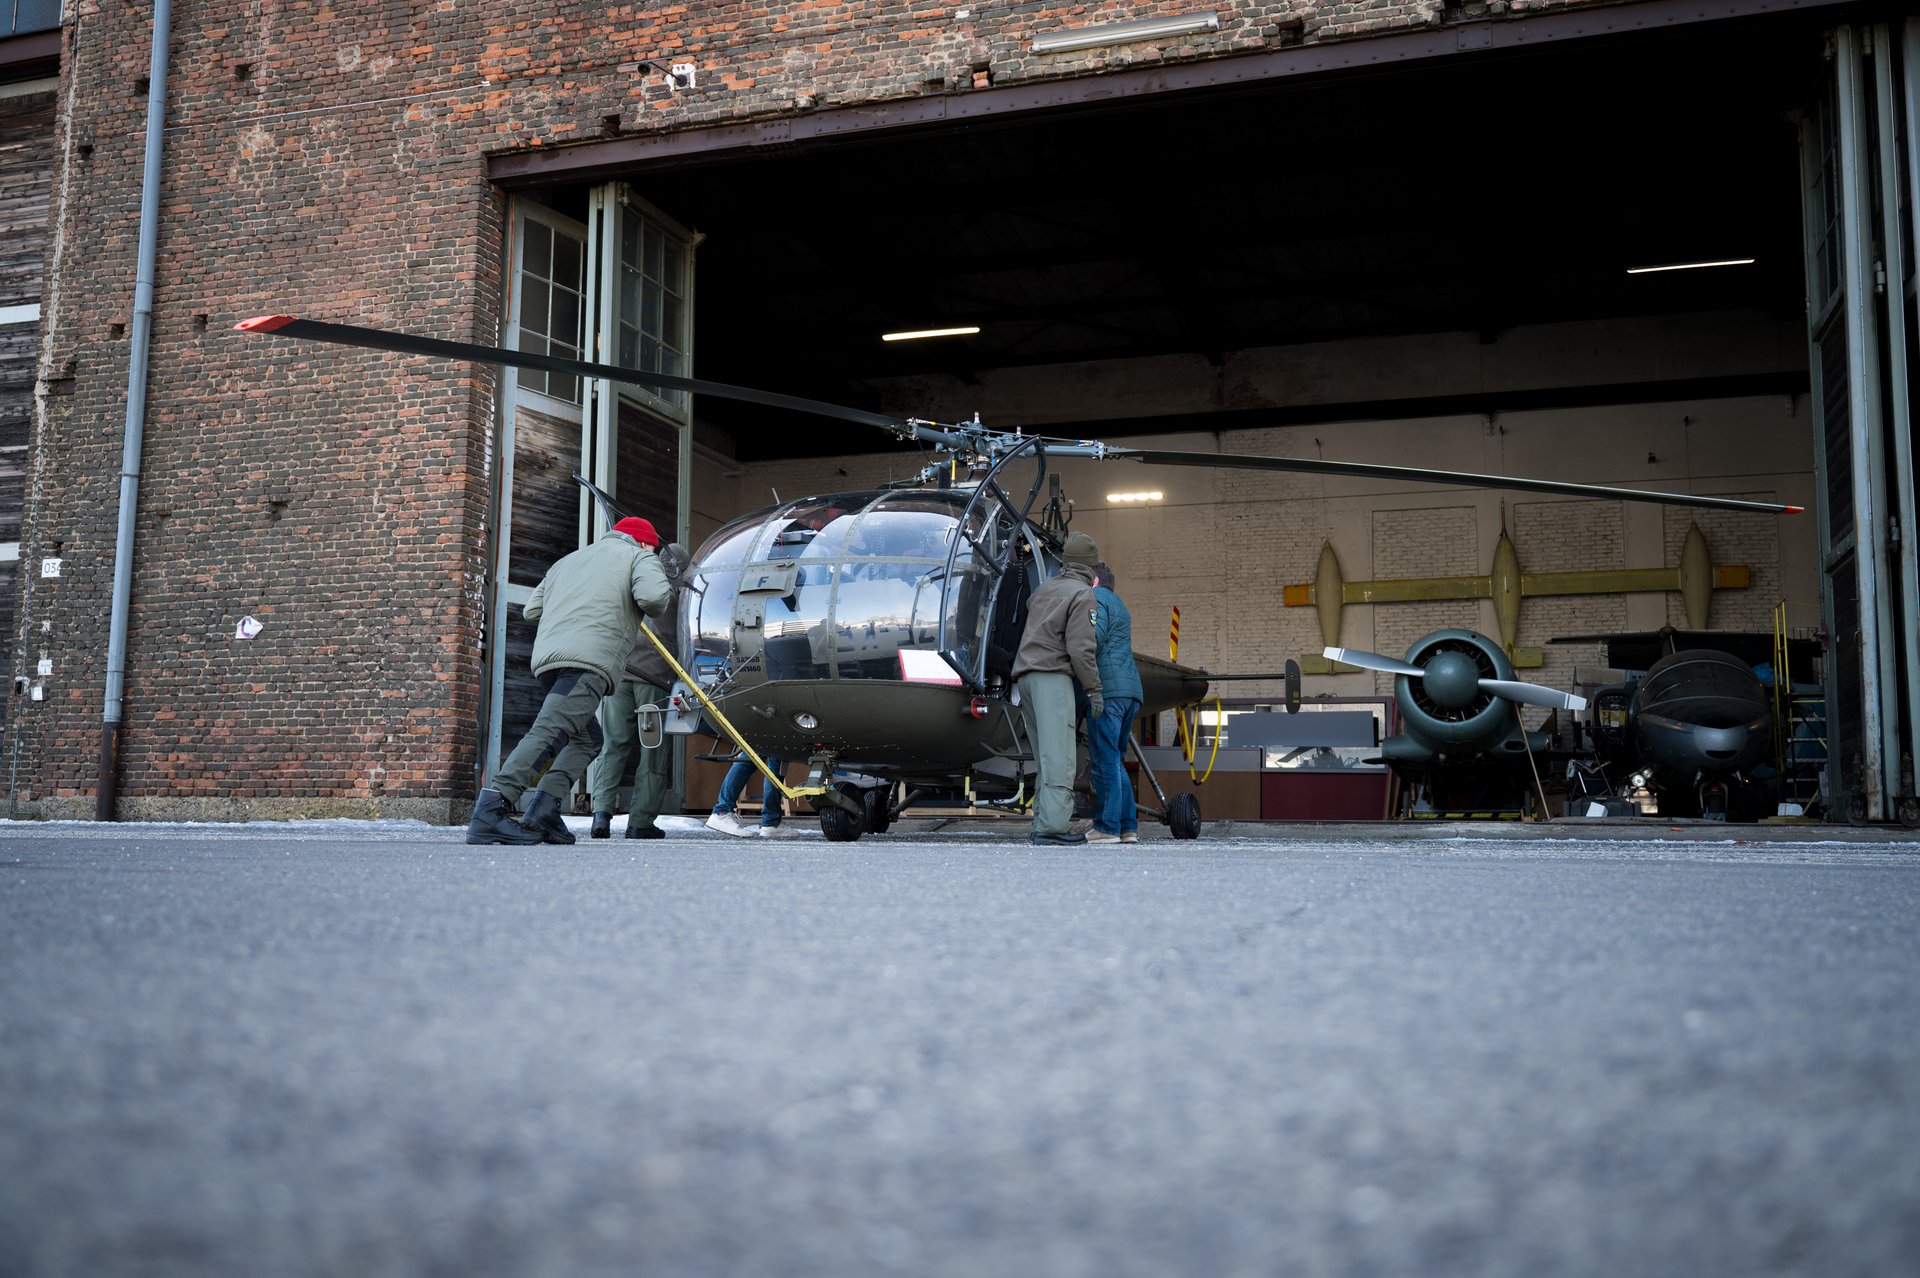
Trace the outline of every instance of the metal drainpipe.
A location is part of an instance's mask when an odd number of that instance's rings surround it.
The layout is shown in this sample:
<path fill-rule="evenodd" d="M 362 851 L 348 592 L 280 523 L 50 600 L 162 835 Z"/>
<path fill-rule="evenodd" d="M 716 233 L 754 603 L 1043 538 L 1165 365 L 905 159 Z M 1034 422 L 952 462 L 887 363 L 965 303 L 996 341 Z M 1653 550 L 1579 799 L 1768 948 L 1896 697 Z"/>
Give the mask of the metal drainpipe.
<path fill-rule="evenodd" d="M 137 495 L 142 453 L 165 121 L 166 74 L 169 58 L 171 0 L 155 0 L 135 300 L 132 318 L 130 361 L 115 554 L 107 672 L 95 820 L 112 821 L 117 781 Z"/>

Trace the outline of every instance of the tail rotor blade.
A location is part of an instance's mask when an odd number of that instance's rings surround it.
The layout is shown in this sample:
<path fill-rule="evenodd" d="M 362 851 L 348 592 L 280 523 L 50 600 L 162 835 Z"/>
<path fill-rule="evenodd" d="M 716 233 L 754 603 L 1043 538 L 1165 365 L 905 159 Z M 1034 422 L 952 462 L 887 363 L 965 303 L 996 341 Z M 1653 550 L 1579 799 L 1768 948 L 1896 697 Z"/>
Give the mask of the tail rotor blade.
<path fill-rule="evenodd" d="M 1323 654 L 1327 659 L 1360 668 L 1410 677 L 1423 677 L 1425 673 L 1423 668 L 1401 660 L 1362 650 L 1333 647 L 1324 647 Z"/>
<path fill-rule="evenodd" d="M 1587 708 L 1586 698 L 1540 685 L 1517 681 L 1483 678 L 1478 681 L 1479 687 L 1511 701 L 1551 708 L 1561 708 L 1578 711 Z"/>

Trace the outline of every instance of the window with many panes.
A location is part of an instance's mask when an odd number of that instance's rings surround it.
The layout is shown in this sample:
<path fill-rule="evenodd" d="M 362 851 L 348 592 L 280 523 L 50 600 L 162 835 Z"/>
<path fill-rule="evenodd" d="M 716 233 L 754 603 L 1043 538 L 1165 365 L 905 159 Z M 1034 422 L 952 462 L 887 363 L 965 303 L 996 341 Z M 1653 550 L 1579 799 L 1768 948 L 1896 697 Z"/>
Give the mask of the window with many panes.
<path fill-rule="evenodd" d="M 688 376 L 690 249 L 687 237 L 641 208 L 628 204 L 619 223 L 618 325 L 619 329 L 618 363 L 645 371 Z M 623 390 L 673 417 L 685 419 L 688 397 L 686 391 L 627 386 Z"/>
<path fill-rule="evenodd" d="M 520 352 L 582 359 L 584 314 L 585 254 L 582 240 L 540 220 L 529 218 L 524 228 L 518 319 Z M 574 375 L 529 369 L 519 370 L 520 388 L 574 404 L 581 401 L 581 379 Z"/>
<path fill-rule="evenodd" d="M 1807 168 L 1811 184 L 1806 203 L 1806 226 L 1809 242 L 1809 301 L 1815 321 L 1820 319 L 1841 288 L 1843 241 L 1839 221 L 1840 217 L 1838 149 L 1838 113 L 1840 109 L 1836 80 L 1828 79 L 1822 104 L 1816 113 L 1811 138 L 1817 150 Z"/>
<path fill-rule="evenodd" d="M 61 8 L 60 0 L 0 0 L 0 38 L 56 29 L 60 26 Z"/>

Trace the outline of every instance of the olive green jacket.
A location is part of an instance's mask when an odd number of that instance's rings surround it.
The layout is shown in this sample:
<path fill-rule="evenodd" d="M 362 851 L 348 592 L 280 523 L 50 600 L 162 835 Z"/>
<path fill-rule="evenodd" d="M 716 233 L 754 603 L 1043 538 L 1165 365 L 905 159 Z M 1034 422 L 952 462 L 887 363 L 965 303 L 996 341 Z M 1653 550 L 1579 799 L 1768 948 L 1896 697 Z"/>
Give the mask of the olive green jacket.
<path fill-rule="evenodd" d="M 671 586 L 655 552 L 624 533 L 613 532 L 555 562 L 523 608 L 523 616 L 538 624 L 531 664 L 536 675 L 563 668 L 588 669 L 605 677 L 609 689 L 619 682 L 644 615 L 661 616 L 671 597 Z"/>

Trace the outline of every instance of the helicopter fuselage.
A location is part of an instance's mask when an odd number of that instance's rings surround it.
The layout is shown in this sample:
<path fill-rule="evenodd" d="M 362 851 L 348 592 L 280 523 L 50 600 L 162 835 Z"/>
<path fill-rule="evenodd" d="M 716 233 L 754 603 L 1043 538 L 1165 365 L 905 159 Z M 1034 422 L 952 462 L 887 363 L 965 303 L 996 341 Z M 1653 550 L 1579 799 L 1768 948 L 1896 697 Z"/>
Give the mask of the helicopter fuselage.
<path fill-rule="evenodd" d="M 1004 502 L 962 488 L 863 491 L 811 497 L 750 513 L 721 527 L 696 553 L 681 600 L 682 659 L 723 713 L 757 749 L 784 759 L 830 759 L 836 767 L 890 781 L 1014 792 L 1030 769 L 1011 672 L 1029 593 L 1057 569 L 1049 539 Z M 1148 714 L 1198 699 L 1207 690 L 1205 673 L 1138 655 Z"/>

